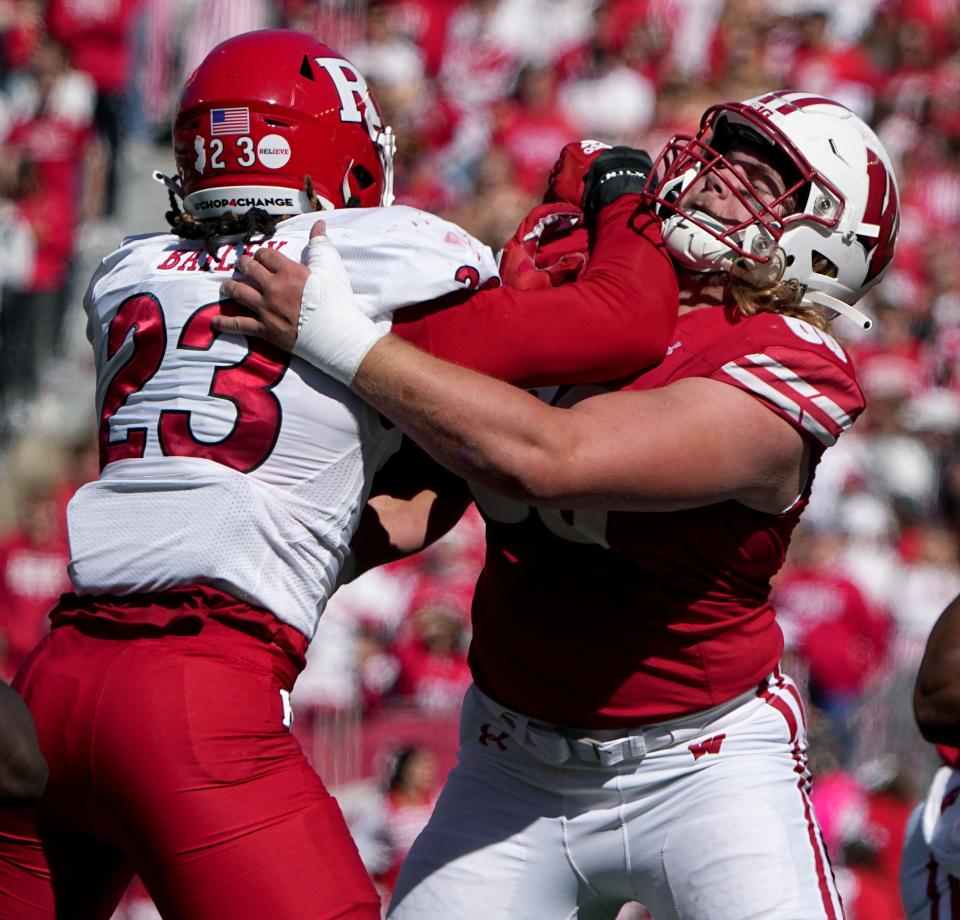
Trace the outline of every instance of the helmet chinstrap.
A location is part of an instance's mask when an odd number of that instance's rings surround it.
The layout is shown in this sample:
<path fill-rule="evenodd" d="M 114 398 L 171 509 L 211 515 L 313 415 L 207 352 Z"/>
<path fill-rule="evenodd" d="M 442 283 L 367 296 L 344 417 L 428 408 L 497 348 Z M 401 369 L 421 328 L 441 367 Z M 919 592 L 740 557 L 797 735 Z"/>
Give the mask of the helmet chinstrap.
<path fill-rule="evenodd" d="M 240 214 L 229 212 L 218 217 L 199 220 L 182 208 L 178 199 L 178 192 L 172 181 L 165 182 L 171 207 L 164 215 L 174 234 L 183 239 L 202 241 L 206 252 L 215 259 L 222 244 L 226 238 L 239 236 L 242 243 L 261 242 L 273 236 L 279 223 L 286 215 L 272 215 L 263 208 L 253 207 Z M 303 190 L 315 210 L 319 210 L 319 203 L 311 176 L 307 175 L 304 179 Z M 165 176 L 158 181 L 165 181 Z"/>

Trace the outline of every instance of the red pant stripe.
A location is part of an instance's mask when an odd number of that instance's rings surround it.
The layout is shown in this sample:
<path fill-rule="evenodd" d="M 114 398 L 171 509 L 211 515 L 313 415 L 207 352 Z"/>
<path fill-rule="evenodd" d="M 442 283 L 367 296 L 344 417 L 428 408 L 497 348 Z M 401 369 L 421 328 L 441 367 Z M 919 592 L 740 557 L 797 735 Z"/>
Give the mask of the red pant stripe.
<path fill-rule="evenodd" d="M 839 920 L 834 904 L 833 896 L 834 886 L 827 880 L 825 853 L 812 814 L 811 804 L 807 793 L 808 775 L 799 745 L 795 744 L 792 753 L 798 778 L 797 787 L 800 792 L 804 808 L 804 817 L 807 825 L 808 835 L 813 852 L 819 889 L 826 916 L 830 920 Z M 765 702 L 774 707 L 784 718 L 787 723 L 792 741 L 796 741 L 798 727 L 796 717 L 789 703 L 780 696 L 776 696 L 762 684 L 757 693 Z M 785 682 L 779 672 L 774 671 L 779 687 L 783 687 Z M 786 689 L 791 689 L 789 684 Z"/>
<path fill-rule="evenodd" d="M 804 805 L 804 815 L 807 825 L 809 839 L 813 850 L 820 894 L 828 920 L 838 920 L 838 916 L 834 906 L 831 883 L 827 880 L 826 867 L 823 846 L 819 836 L 818 830 L 813 820 L 810 800 L 807 794 L 807 772 L 803 764 L 803 760 L 799 746 L 794 746 L 793 757 L 797 765 L 796 770 L 800 775 L 797 785 Z"/>
<path fill-rule="evenodd" d="M 805 708 L 803 704 L 797 687 L 792 682 L 786 686 L 786 690 L 792 695 L 796 702 L 797 710 L 800 714 L 804 730 L 806 730 L 807 725 L 806 720 Z"/>
<path fill-rule="evenodd" d="M 948 878 L 950 905 L 950 914 L 951 920 L 960 920 L 960 880 L 950 874 Z"/>
<path fill-rule="evenodd" d="M 790 737 L 791 741 L 795 741 L 798 735 L 798 726 L 795 714 L 787 701 L 781 697 L 772 693 L 766 684 L 762 684 L 758 690 L 758 695 L 768 704 L 781 713 L 787 723 L 790 733 Z"/>
<path fill-rule="evenodd" d="M 937 884 L 938 863 L 931 857 L 927 865 L 928 870 L 927 885 L 927 895 L 930 905 L 930 920 L 939 920 L 939 892 Z"/>
<path fill-rule="evenodd" d="M 811 803 L 808 794 L 809 774 L 806 768 L 798 740 L 798 723 L 796 715 L 788 700 L 770 690 L 768 684 L 764 683 L 759 686 L 757 694 L 783 716 L 787 724 L 794 747 L 792 753 L 798 778 L 797 787 L 801 795 L 810 843 L 813 850 L 819 889 L 826 916 L 830 920 L 839 920 L 834 902 L 835 886 L 832 879 L 832 870 L 828 881 L 826 852 L 817 827 L 813 819 Z M 805 726 L 804 709 L 798 692 L 777 667 L 773 673 L 777 690 L 784 690 L 792 696 Z"/>

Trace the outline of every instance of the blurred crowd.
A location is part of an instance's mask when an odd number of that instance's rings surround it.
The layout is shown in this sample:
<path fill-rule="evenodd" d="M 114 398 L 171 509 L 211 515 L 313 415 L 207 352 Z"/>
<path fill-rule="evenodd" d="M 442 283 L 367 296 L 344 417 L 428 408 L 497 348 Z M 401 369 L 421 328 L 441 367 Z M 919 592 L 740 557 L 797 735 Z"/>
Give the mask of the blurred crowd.
<path fill-rule="evenodd" d="M 449 216 L 497 250 L 541 195 L 547 173 L 564 142 L 584 137 L 643 147 L 656 154 L 671 134 L 691 131 L 710 102 L 792 87 L 841 100 L 875 127 L 895 162 L 902 198 L 901 242 L 889 276 L 863 305 L 875 322 L 868 334 L 839 319 L 834 330 L 852 352 L 870 407 L 818 468 L 814 497 L 775 590 L 793 672 L 810 701 L 815 798 L 853 920 L 897 918 L 896 869 L 903 823 L 936 761 L 911 724 L 910 694 L 923 643 L 939 611 L 960 589 L 960 267 L 954 255 L 960 242 L 960 0 L 529 0 L 0 0 L 0 456 L 31 435 L 31 408 L 51 371 L 69 358 L 64 321 L 79 312 L 85 278 L 75 278 L 78 252 L 92 240 L 123 236 L 124 144 L 166 145 L 178 85 L 213 44 L 240 31 L 282 24 L 313 32 L 351 58 L 367 77 L 398 137 L 397 200 Z M 482 558 L 482 526 L 474 515 L 425 555 L 366 575 L 334 597 L 296 692 L 297 732 L 324 777 L 341 792 L 365 858 L 386 891 L 452 760 L 460 695 L 468 684 L 469 592 Z M 0 662 L 9 678 L 45 628 L 45 612 L 67 584 L 64 508 L 75 486 L 96 474 L 96 445 L 75 432 L 42 445 L 52 475 L 25 476 L 4 519 L 12 523 L 0 539 Z"/>

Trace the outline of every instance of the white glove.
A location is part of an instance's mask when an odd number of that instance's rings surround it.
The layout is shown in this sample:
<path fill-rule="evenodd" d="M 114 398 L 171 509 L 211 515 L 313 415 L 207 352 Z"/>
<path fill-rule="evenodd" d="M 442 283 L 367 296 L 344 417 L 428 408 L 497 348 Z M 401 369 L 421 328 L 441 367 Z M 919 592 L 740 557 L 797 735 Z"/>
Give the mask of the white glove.
<path fill-rule="evenodd" d="M 361 362 L 373 345 L 389 332 L 364 314 L 353 292 L 341 257 L 326 235 L 322 234 L 310 239 L 308 246 L 308 263 L 311 273 L 303 290 L 297 336 L 292 352 L 349 387 Z"/>

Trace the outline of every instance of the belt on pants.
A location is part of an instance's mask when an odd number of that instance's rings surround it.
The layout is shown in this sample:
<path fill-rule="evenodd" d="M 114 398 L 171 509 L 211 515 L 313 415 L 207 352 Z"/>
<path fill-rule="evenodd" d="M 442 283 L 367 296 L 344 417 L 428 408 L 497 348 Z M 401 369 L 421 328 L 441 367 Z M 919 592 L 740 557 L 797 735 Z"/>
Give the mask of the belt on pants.
<path fill-rule="evenodd" d="M 613 766 L 624 762 L 640 760 L 648 753 L 693 740 L 709 729 L 711 723 L 758 697 L 754 688 L 716 707 L 664 722 L 629 730 L 617 729 L 588 732 L 537 721 L 501 705 L 474 686 L 472 692 L 511 739 L 539 759 L 550 764 L 559 765 L 573 758 L 586 763 Z"/>

